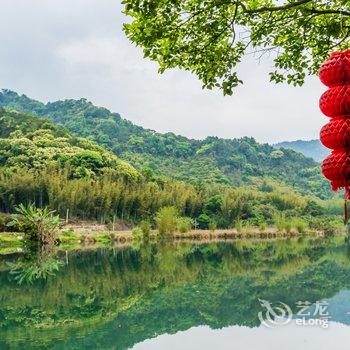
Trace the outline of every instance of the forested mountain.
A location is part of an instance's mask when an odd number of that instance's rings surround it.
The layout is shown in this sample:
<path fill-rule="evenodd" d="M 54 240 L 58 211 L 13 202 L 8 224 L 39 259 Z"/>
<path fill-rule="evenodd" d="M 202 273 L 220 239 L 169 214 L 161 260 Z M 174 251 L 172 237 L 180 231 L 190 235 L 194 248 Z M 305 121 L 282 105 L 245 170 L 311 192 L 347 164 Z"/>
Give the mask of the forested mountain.
<path fill-rule="evenodd" d="M 216 137 L 208 137 L 204 140 L 195 140 L 169 133 L 163 134 L 137 126 L 123 118 L 118 114 L 96 106 L 84 99 L 59 101 L 45 104 L 8 90 L 3 90 L 0 94 L 0 106 L 9 109 L 33 113 L 41 117 L 46 117 L 64 127 L 77 136 L 85 137 L 107 148 L 119 157 L 127 161 L 148 176 L 155 174 L 192 183 L 217 183 L 242 186 L 254 183 L 256 177 L 273 179 L 279 183 L 288 185 L 303 194 L 314 194 L 324 199 L 332 194 L 328 184 L 321 176 L 319 166 L 315 161 L 289 149 L 278 150 L 267 144 L 259 144 L 253 138 L 245 137 L 238 139 L 223 139 Z"/>
<path fill-rule="evenodd" d="M 301 153 L 307 157 L 312 157 L 315 161 L 320 162 L 326 157 L 330 154 L 330 150 L 323 146 L 319 140 L 297 140 L 295 141 L 287 141 L 275 144 L 274 147 L 278 149 L 283 148 L 287 149 L 291 149 L 297 152 Z"/>
<path fill-rule="evenodd" d="M 331 216 L 339 212 L 338 201 L 322 201 L 314 195 L 299 195 L 294 188 L 284 185 L 294 180 L 301 192 L 312 192 L 326 196 L 327 189 L 320 180 L 315 162 L 290 150 L 275 150 L 267 145 L 260 145 L 252 139 L 228 140 L 209 138 L 205 141 L 195 141 L 169 134 L 164 135 L 140 128 L 83 100 L 58 102 L 56 113 L 44 114 L 40 117 L 35 115 L 8 109 L 0 108 L 0 212 L 12 212 L 19 203 L 32 203 L 39 207 L 47 206 L 64 216 L 68 209 L 71 216 L 80 219 L 94 219 L 105 223 L 115 217 L 124 222 L 137 223 L 143 220 L 152 220 L 161 208 L 172 206 L 176 207 L 180 215 L 196 219 L 199 228 L 208 228 L 211 223 L 225 229 L 243 220 L 255 225 L 269 224 L 286 216 L 291 219 L 303 217 L 312 224 L 316 218 L 315 228 L 324 223 Z M 60 120 L 72 129 L 76 126 L 73 122 L 81 117 L 84 122 L 80 128 L 87 134 L 91 132 L 91 138 L 107 145 L 126 159 L 139 158 L 134 163 L 142 172 L 93 141 L 76 135 L 47 119 L 43 115 L 49 115 L 54 120 Z M 115 128 L 115 135 L 121 134 L 120 139 L 114 136 L 102 142 L 100 125 L 104 123 L 106 118 Z M 184 168 L 176 175 L 194 179 L 198 176 L 202 182 L 179 181 L 167 178 L 175 167 L 171 162 L 176 162 Z M 224 184 L 204 172 L 205 168 L 227 178 Z M 286 174 L 294 177 L 289 181 L 275 181 L 283 178 L 283 162 L 286 163 Z M 144 168 L 153 156 L 155 163 L 154 173 Z M 240 157 L 241 163 L 225 161 L 225 157 L 230 158 L 230 150 L 235 158 Z M 109 118 L 91 117 L 91 114 L 108 113 Z M 293 158 L 295 169 L 304 167 L 299 174 L 293 171 Z M 134 142 L 135 138 L 143 142 L 142 148 Z M 230 181 L 242 184 L 241 188 L 231 185 Z M 314 188 L 326 189 L 323 193 L 317 193 Z M 76 115 L 66 106 L 73 105 Z M 97 134 L 93 133 L 94 128 L 90 125 L 96 125 Z M 277 175 L 272 172 L 275 163 Z M 68 111 L 58 113 L 62 108 Z"/>

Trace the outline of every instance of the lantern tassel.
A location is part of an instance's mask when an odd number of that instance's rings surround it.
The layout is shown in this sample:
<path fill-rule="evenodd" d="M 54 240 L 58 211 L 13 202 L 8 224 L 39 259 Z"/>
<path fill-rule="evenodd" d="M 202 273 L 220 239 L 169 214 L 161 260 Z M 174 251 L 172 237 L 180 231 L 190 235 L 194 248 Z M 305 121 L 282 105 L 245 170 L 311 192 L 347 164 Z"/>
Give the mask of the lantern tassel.
<path fill-rule="evenodd" d="M 347 205 L 347 201 L 345 198 L 344 203 L 344 222 L 347 226 L 348 220 L 348 214 Z"/>
<path fill-rule="evenodd" d="M 347 201 L 349 200 L 350 190 L 349 188 L 347 188 L 345 189 L 344 204 L 344 216 L 345 232 L 346 238 L 349 243 L 350 233 L 350 226 L 348 218 L 348 214 Z"/>
<path fill-rule="evenodd" d="M 350 188 L 346 187 L 348 188 L 345 188 L 344 197 L 344 222 L 347 226 L 348 222 L 348 214 L 347 201 L 350 200 Z"/>

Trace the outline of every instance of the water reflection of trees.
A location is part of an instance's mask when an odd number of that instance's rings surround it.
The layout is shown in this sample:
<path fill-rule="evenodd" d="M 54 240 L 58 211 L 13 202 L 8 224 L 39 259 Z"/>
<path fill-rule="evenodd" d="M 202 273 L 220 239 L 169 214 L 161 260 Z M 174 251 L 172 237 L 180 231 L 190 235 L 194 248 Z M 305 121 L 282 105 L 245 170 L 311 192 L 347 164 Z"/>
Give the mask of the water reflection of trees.
<path fill-rule="evenodd" d="M 62 260 L 57 259 L 54 245 L 52 244 L 41 245 L 35 244 L 27 244 L 25 253 L 14 262 L 6 262 L 10 270 L 9 274 L 17 284 L 22 285 L 26 283 L 32 284 L 36 281 L 43 281 L 55 275 L 59 270 L 63 264 Z"/>
<path fill-rule="evenodd" d="M 27 329 L 25 338 L 26 342 L 43 337 L 40 332 L 45 328 L 45 342 L 54 342 L 58 339 L 70 339 L 72 327 L 76 328 L 78 333 L 84 335 L 89 346 L 104 344 L 105 348 L 117 342 L 120 349 L 127 348 L 142 340 L 164 332 L 171 333 L 194 326 L 206 324 L 216 328 L 232 325 L 258 326 L 257 313 L 260 309 L 258 298 L 274 301 L 282 300 L 292 305 L 298 300 L 312 301 L 331 296 L 341 289 L 350 287 L 349 275 L 350 271 L 349 257 L 345 246 L 339 242 L 299 240 L 301 241 L 219 243 L 202 245 L 161 243 L 136 246 L 130 248 L 87 251 L 73 251 L 69 253 L 69 264 L 63 267 L 55 277 L 48 274 L 44 284 L 33 280 L 33 285 L 25 284 L 16 289 L 10 271 L 0 272 L 0 314 L 2 321 L 0 328 L 3 338 L 15 341 L 15 329 Z M 93 330 L 97 327 L 104 329 L 102 340 Z M 54 258 L 61 261 L 65 259 L 64 253 L 58 253 Z M 40 330 L 31 329 L 34 323 Z"/>

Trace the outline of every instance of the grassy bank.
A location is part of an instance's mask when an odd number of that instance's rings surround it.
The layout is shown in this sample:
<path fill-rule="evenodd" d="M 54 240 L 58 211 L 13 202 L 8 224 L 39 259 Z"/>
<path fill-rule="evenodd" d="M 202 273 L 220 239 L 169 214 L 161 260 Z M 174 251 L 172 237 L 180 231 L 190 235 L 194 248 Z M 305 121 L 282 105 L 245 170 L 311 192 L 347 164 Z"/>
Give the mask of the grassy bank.
<path fill-rule="evenodd" d="M 152 241 L 162 239 L 170 239 L 178 241 L 184 240 L 197 241 L 235 240 L 246 239 L 267 239 L 290 238 L 303 236 L 312 237 L 324 237 L 324 232 L 320 230 L 307 230 L 301 233 L 294 229 L 287 232 L 284 230 L 280 231 L 273 227 L 269 227 L 263 230 L 253 227 L 242 230 L 233 229 L 201 230 L 191 230 L 185 233 L 177 232 L 165 235 L 159 235 L 158 231 L 154 230 L 151 231 L 148 239 Z M 57 236 L 57 245 L 63 249 L 73 249 L 85 246 L 112 245 L 128 245 L 142 241 L 142 237 L 135 237 L 132 231 L 124 231 L 118 232 L 90 230 L 90 232 L 86 226 L 83 230 L 79 229 L 75 230 L 71 227 L 68 229 L 64 229 L 59 232 Z M 24 246 L 22 233 L 0 232 L 0 255 L 23 251 Z M 343 231 L 339 230 L 336 234 L 341 235 Z"/>

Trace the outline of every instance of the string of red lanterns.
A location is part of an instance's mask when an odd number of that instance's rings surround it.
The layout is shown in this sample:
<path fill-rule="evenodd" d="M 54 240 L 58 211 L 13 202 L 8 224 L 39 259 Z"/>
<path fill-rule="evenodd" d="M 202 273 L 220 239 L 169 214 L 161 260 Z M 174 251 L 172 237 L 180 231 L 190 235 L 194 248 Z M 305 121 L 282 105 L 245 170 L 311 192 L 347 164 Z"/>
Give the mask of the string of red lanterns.
<path fill-rule="evenodd" d="M 320 139 L 323 145 L 332 150 L 332 153 L 322 162 L 322 172 L 326 178 L 331 181 L 332 190 L 345 189 L 345 221 L 347 221 L 347 217 L 346 200 L 350 200 L 350 50 L 340 52 L 334 52 L 331 56 L 321 67 L 319 73 L 320 81 L 329 88 L 320 98 L 320 109 L 331 120 L 321 130 L 320 135 Z"/>

